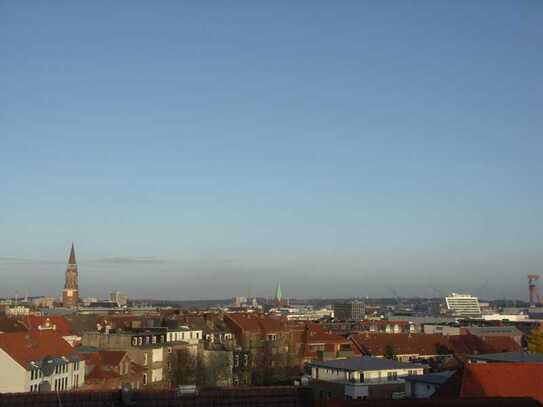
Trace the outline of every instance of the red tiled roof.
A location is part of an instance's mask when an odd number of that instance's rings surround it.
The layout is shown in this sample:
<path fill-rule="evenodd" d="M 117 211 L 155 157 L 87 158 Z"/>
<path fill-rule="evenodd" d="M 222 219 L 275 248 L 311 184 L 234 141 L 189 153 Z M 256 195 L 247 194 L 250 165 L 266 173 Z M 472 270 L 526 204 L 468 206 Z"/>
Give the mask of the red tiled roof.
<path fill-rule="evenodd" d="M 6 317 L 4 316 L 0 316 L 0 334 L 3 333 L 24 332 L 28 330 L 20 323 L 15 319 Z"/>
<path fill-rule="evenodd" d="M 248 332 L 255 332 L 274 333 L 283 331 L 287 331 L 286 321 L 282 318 L 273 318 L 260 314 L 240 314 L 230 313 L 223 316 L 229 319 L 241 329 Z"/>
<path fill-rule="evenodd" d="M 513 338 L 506 336 L 502 336 L 486 337 L 484 338 L 469 334 L 464 335 L 448 336 L 449 346 L 456 354 L 465 355 L 474 354 L 489 353 L 512 352 L 520 351 L 522 350 L 521 346 L 516 343 Z"/>
<path fill-rule="evenodd" d="M 374 356 L 381 356 L 385 354 L 388 346 L 392 346 L 396 355 L 401 355 L 417 354 L 420 355 L 436 355 L 440 353 L 438 349 L 446 350 L 448 346 L 447 338 L 441 335 L 435 334 L 401 334 L 371 333 L 368 332 L 355 334 L 350 337 L 355 346 L 361 353 Z"/>
<path fill-rule="evenodd" d="M 40 360 L 47 356 L 61 357 L 62 356 L 68 357 L 73 352 L 73 348 L 57 333 L 53 331 L 33 331 L 29 332 L 4 334 L 0 335 L 0 347 L 18 363 L 26 369 L 29 362 Z"/>
<path fill-rule="evenodd" d="M 70 326 L 64 318 L 60 316 L 39 316 L 29 315 L 31 316 L 26 316 L 20 319 L 21 323 L 28 327 L 28 329 L 32 331 L 48 330 L 50 329 L 44 329 L 48 326 L 55 327 L 54 331 L 55 331 L 62 336 L 67 336 L 72 334 Z"/>
<path fill-rule="evenodd" d="M 101 366 L 96 366 L 85 378 L 86 382 L 88 380 L 95 380 L 112 379 L 120 377 L 120 376 L 116 371 L 103 369 Z"/>
<path fill-rule="evenodd" d="M 487 364 L 471 364 L 465 367 L 460 396 L 463 397 L 531 397 L 543 404 L 543 364 L 531 363 L 489 363 Z"/>
<path fill-rule="evenodd" d="M 79 352 L 76 350 L 77 354 L 79 355 L 80 359 L 85 360 L 88 366 L 105 366 L 116 367 L 120 364 L 123 359 L 128 353 L 125 351 L 115 351 L 101 350 L 93 352 Z"/>
<path fill-rule="evenodd" d="M 124 357 L 126 356 L 127 352 L 123 351 L 108 351 L 102 350 L 99 352 L 101 360 L 104 365 L 113 366 L 118 366 Z"/>

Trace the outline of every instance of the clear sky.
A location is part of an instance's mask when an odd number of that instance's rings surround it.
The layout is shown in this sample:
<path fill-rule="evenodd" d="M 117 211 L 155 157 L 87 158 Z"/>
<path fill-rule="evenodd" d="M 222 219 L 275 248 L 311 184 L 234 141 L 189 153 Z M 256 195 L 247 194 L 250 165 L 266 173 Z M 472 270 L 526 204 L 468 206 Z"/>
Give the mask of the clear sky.
<path fill-rule="evenodd" d="M 402 295 L 428 295 L 455 290 L 491 297 L 528 298 L 526 273 L 543 273 L 543 1 L 232 1 L 2 1 L 0 9 L 0 293 L 60 294 L 70 242 L 77 244 L 81 294 L 104 296 L 113 288 L 125 290 L 133 297 L 158 297 L 172 299 L 221 298 L 245 294 L 250 285 L 253 294 L 271 296 L 279 279 L 286 297 L 381 296 L 396 290 Z"/>

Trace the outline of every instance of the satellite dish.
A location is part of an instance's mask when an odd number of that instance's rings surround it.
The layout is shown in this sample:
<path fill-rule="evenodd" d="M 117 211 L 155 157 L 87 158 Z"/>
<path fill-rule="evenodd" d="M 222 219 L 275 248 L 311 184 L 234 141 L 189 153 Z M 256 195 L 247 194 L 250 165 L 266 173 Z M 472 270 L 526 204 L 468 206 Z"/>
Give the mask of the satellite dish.
<path fill-rule="evenodd" d="M 42 361 L 42 364 L 41 369 L 43 373 L 44 376 L 47 377 L 51 376 L 54 372 L 57 365 L 56 359 L 50 356 L 46 356 Z"/>

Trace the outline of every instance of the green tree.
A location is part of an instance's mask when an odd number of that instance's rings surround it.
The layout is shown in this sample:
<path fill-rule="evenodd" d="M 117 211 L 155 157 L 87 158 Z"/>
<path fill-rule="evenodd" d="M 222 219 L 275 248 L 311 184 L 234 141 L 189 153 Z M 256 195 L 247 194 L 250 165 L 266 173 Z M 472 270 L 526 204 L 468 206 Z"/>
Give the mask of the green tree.
<path fill-rule="evenodd" d="M 387 344 L 385 348 L 384 355 L 385 358 L 388 359 L 395 359 L 396 356 L 394 348 L 392 344 Z"/>
<path fill-rule="evenodd" d="M 197 358 L 189 351 L 185 349 L 177 351 L 171 355 L 171 362 L 172 364 L 170 372 L 170 382 L 174 385 L 189 385 L 196 384 Z"/>
<path fill-rule="evenodd" d="M 531 352 L 543 353 L 543 326 L 540 326 L 540 327 L 534 330 L 528 338 L 528 350 Z"/>
<path fill-rule="evenodd" d="M 197 357 L 196 382 L 199 387 L 217 387 L 231 384 L 232 376 L 231 352 L 223 351 L 204 351 Z"/>

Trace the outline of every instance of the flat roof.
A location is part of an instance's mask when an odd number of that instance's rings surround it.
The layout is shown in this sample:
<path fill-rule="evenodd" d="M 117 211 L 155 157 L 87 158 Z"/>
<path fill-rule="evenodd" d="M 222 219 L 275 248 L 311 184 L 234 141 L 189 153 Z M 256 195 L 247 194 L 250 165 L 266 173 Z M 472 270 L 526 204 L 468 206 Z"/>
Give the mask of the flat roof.
<path fill-rule="evenodd" d="M 423 368 L 427 365 L 420 364 L 401 362 L 384 358 L 380 358 L 368 356 L 359 357 L 344 359 L 339 359 L 320 361 L 315 361 L 308 364 L 309 366 L 352 371 L 368 371 L 383 370 L 406 369 Z"/>
<path fill-rule="evenodd" d="M 413 381 L 430 384 L 435 384 L 439 385 L 443 384 L 448 381 L 448 380 L 456 371 L 442 371 L 444 372 L 431 373 L 420 375 L 412 375 L 404 377 L 404 380 L 409 381 Z"/>
<path fill-rule="evenodd" d="M 543 363 L 543 354 L 538 353 L 526 352 L 505 352 L 503 353 L 496 353 L 486 354 L 470 355 L 469 359 L 482 361 L 493 362 L 506 362 L 529 363 Z"/>

